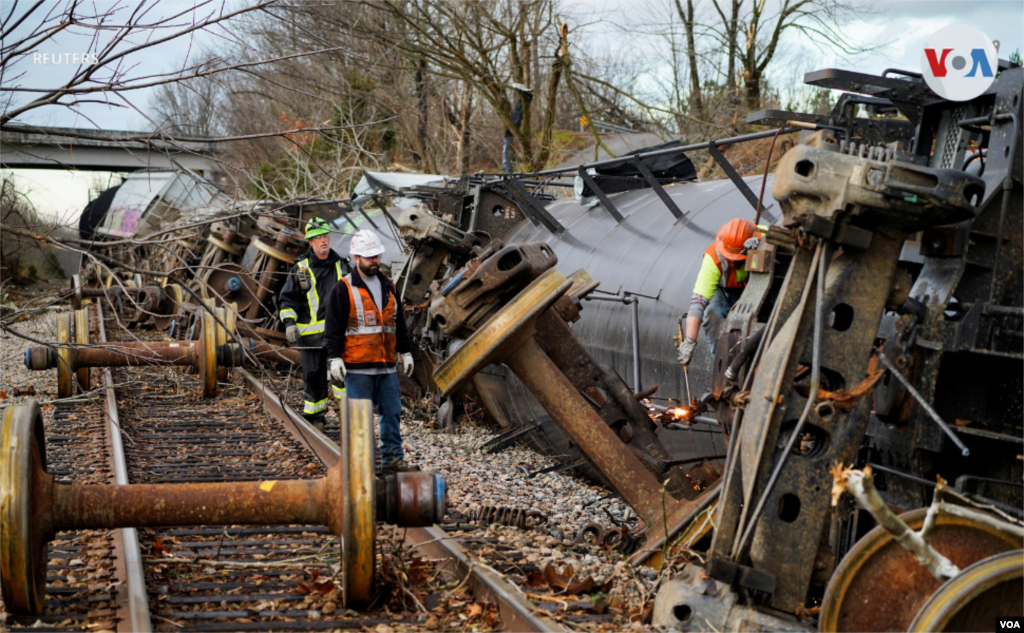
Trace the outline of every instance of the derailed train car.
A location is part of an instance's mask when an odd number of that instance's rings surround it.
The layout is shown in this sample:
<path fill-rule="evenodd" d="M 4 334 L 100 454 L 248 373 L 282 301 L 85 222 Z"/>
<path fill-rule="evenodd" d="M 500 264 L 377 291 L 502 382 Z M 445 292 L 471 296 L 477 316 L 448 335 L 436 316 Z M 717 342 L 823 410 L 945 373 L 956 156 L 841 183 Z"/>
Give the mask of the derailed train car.
<path fill-rule="evenodd" d="M 638 558 L 650 557 L 714 508 L 705 564 L 690 568 L 660 594 L 655 623 L 683 629 L 804 628 L 816 618 L 821 630 L 961 630 L 1010 611 L 1019 616 L 1024 560 L 1021 523 L 1024 386 L 1021 104 L 1024 69 L 1003 61 L 1000 74 L 987 93 L 965 104 L 938 98 L 913 76 L 881 77 L 831 70 L 809 74 L 807 83 L 846 91 L 829 117 L 769 110 L 751 115 L 751 122 L 807 131 L 782 160 L 763 205 L 780 219 L 749 261 L 750 283 L 721 330 L 718 358 L 698 357 L 694 382 L 709 394 L 692 400 L 673 358 L 670 337 L 692 287 L 700 254 L 724 220 L 754 216 L 740 182 L 665 184 L 631 156 L 650 189 L 604 196 L 594 209 L 569 201 L 540 205 L 514 177 L 436 193 L 432 208 L 406 212 L 399 224 L 417 250 L 405 272 L 416 301 L 429 306 L 417 322 L 422 347 L 438 364 L 432 376 L 445 395 L 466 394 L 511 428 L 508 440 L 524 437 L 574 458 L 573 449 L 636 508 L 652 536 Z M 925 521 L 925 506 L 937 495 L 921 537 L 973 574 L 934 578 L 894 541 L 901 528 L 884 529 L 832 484 L 836 464 L 872 468 L 881 498 L 915 529 Z M 631 414 L 624 377 L 637 397 L 652 383 L 720 435 L 695 440 L 699 424 L 652 426 Z M 698 495 L 670 484 L 677 476 L 674 449 L 714 457 L 723 439 L 730 444 L 721 482 Z M 651 474 L 669 483 L 668 534 L 661 534 Z M 577 173 L 589 188 L 605 164 L 582 166 Z M 858 116 L 858 106 L 886 116 Z M 941 505 L 941 494 L 955 497 L 958 503 Z M 599 369 L 610 362 L 617 375 Z"/>
<path fill-rule="evenodd" d="M 499 239 L 510 245 L 545 241 L 558 258 L 557 268 L 567 275 L 585 268 L 601 286 L 587 297 L 582 318 L 573 329 L 599 362 L 612 366 L 637 393 L 657 384 L 650 401 L 670 409 L 687 401 L 682 374 L 675 360 L 675 342 L 679 317 L 687 308 L 704 249 L 713 241 L 717 228 L 734 217 L 753 217 L 753 209 L 732 181 L 676 182 L 663 178 L 664 189 L 686 218 L 680 222 L 649 186 L 614 196 L 621 222 L 604 208 L 586 205 L 575 199 L 559 199 L 544 206 L 545 212 L 565 230 L 551 230 L 544 222 L 535 224 L 522 214 L 520 204 L 501 186 L 481 186 L 481 205 L 489 215 L 519 219 L 508 227 L 479 222 L 473 240 Z M 536 400 L 503 367 L 495 366 L 484 370 L 473 379 L 472 395 L 507 431 L 506 438 L 521 438 L 536 447 L 560 456 L 566 465 L 577 463 L 579 457 Z M 420 271 L 438 257 L 436 248 L 424 228 L 426 219 L 410 209 L 398 221 L 417 248 L 407 275 L 413 282 L 406 288 L 408 305 L 424 304 L 429 285 Z M 677 458 L 724 455 L 725 447 L 717 427 L 706 422 L 680 427 L 681 431 L 667 434 L 665 440 Z M 425 318 L 419 320 L 424 353 L 436 354 L 425 368 L 445 358 L 450 341 L 442 341 Z M 692 391 L 707 391 L 711 386 L 707 345 L 702 342 L 691 381 Z M 768 194 L 763 204 L 773 214 L 773 202 Z M 452 258 L 451 271 L 459 270 L 459 258 Z M 761 178 L 750 178 L 749 184 L 758 186 Z M 443 197 L 464 195 L 445 193 Z"/>
<path fill-rule="evenodd" d="M 336 226 L 373 224 L 397 254 L 392 266 L 418 345 L 418 388 L 444 396 L 443 414 L 472 400 L 507 429 L 489 448 L 523 440 L 563 458 L 559 465 L 601 478 L 624 496 L 641 518 L 635 562 L 649 561 L 676 547 L 703 549 L 704 565 L 687 567 L 659 596 L 655 623 L 682 629 L 806 628 L 815 621 L 822 630 L 957 629 L 959 613 L 1002 615 L 1024 565 L 999 561 L 1021 549 L 1024 346 L 1024 215 L 1020 126 L 1024 70 L 1002 61 L 999 76 L 987 93 L 965 104 L 942 100 L 910 76 L 874 76 L 830 70 L 809 74 L 807 83 L 845 91 L 830 116 L 770 111 L 751 114 L 751 122 L 805 132 L 802 142 L 787 153 L 760 201 L 744 179 L 690 183 L 677 145 L 564 172 L 374 186 L 373 207 L 317 206 L 316 213 L 335 212 Z M 225 302 L 251 296 L 249 331 L 276 341 L 272 289 L 302 246 L 294 230 L 305 208 L 213 234 L 197 267 L 212 270 L 194 289 Z M 673 341 L 704 251 L 720 225 L 735 217 L 754 218 L 758 208 L 773 228 L 751 258 L 749 287 L 720 330 L 719 356 L 711 359 L 703 339 L 688 378 L 676 365 Z M 917 528 L 941 476 L 966 504 L 994 513 L 987 523 L 945 515 L 928 534 L 960 567 L 983 566 L 954 587 L 925 575 L 848 496 L 832 502 L 830 470 L 836 462 L 873 467 L 882 498 Z M 558 176 L 578 178 L 580 196 L 597 198 L 598 205 L 546 196 Z M 698 145 L 720 158 L 719 146 L 771 133 Z M 422 203 L 401 209 L 386 202 L 395 194 Z"/>

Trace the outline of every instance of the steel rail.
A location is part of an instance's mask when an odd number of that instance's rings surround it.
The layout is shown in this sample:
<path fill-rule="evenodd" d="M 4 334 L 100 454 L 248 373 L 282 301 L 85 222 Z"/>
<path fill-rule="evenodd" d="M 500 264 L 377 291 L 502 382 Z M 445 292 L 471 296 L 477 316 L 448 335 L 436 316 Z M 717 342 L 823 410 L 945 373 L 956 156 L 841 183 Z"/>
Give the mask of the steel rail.
<path fill-rule="evenodd" d="M 468 575 L 467 583 L 477 599 L 492 598 L 498 605 L 502 620 L 503 630 L 527 633 L 555 632 L 560 633 L 568 631 L 552 619 L 536 613 L 530 604 L 517 588 L 504 580 L 495 571 L 484 565 L 471 562 L 460 545 L 436 525 L 428 528 L 409 528 L 404 530 L 404 539 L 406 543 L 436 560 L 441 559 L 439 566 L 453 565 L 462 579 Z M 302 443 L 306 444 L 328 468 L 340 461 L 340 449 L 338 445 L 310 425 L 261 381 L 244 368 L 234 368 L 235 375 L 243 379 L 245 386 L 261 400 L 269 414 L 277 420 Z"/>
<path fill-rule="evenodd" d="M 467 583 L 472 591 L 475 599 L 491 598 L 497 603 L 504 631 L 529 633 L 549 631 L 560 632 L 568 630 L 550 618 L 537 614 L 524 595 L 513 585 L 503 580 L 497 572 L 483 564 L 470 561 L 461 545 L 445 533 L 440 527 L 436 526 L 422 528 L 412 528 L 405 530 L 404 540 L 408 545 L 435 560 L 450 560 L 457 566 L 456 573 L 463 579 L 468 575 Z"/>
<path fill-rule="evenodd" d="M 138 536 L 136 528 L 122 528 L 113 532 L 113 547 L 116 558 L 115 566 L 126 581 L 117 588 L 115 599 L 118 612 L 123 613 L 127 609 L 127 617 L 118 617 L 117 633 L 151 633 L 152 625 Z M 121 435 L 115 390 L 111 367 L 103 370 L 107 432 L 115 485 L 128 485 L 127 465 Z M 101 302 L 95 302 L 100 343 L 107 342 Z"/>
<path fill-rule="evenodd" d="M 290 434 L 301 444 L 309 447 L 312 452 L 329 468 L 335 465 L 340 459 L 340 447 L 321 432 L 308 423 L 275 393 L 265 385 L 250 372 L 243 368 L 237 367 L 232 370 L 237 377 L 241 378 L 248 389 L 259 398 L 269 414 L 281 423 Z"/>

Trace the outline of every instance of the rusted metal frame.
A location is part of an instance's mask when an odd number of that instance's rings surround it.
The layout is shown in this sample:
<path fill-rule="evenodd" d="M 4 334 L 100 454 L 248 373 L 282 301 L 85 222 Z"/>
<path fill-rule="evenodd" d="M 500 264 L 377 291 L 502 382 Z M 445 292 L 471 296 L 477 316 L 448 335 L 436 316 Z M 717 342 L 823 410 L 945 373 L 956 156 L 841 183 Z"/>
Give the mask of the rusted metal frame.
<path fill-rule="evenodd" d="M 685 529 L 704 511 L 720 497 L 722 479 L 720 478 L 711 484 L 699 497 L 697 503 L 684 519 L 671 526 L 667 534 L 656 539 L 649 540 L 640 551 L 634 554 L 628 561 L 634 566 L 642 564 L 652 567 L 659 567 L 662 561 L 662 552 L 666 539 L 672 540 Z"/>
<path fill-rule="evenodd" d="M 452 561 L 455 567 L 447 572 L 457 579 L 468 578 L 467 583 L 478 601 L 491 599 L 498 604 L 503 630 L 513 632 L 533 633 L 550 632 L 557 633 L 568 631 L 555 621 L 545 616 L 537 614 L 523 595 L 489 567 L 470 561 L 463 548 L 438 526 L 423 528 L 412 528 L 405 530 L 404 541 L 414 549 L 430 557 L 440 567 L 447 566 L 441 561 Z"/>
<path fill-rule="evenodd" d="M 563 233 L 567 229 L 556 219 L 541 205 L 537 204 L 532 195 L 526 191 L 522 184 L 518 179 L 509 177 L 505 181 L 509 190 L 520 204 L 522 211 L 529 217 L 534 214 L 537 220 L 542 224 L 552 233 Z"/>
<path fill-rule="evenodd" d="M 267 387 L 251 373 L 243 368 L 233 368 L 236 376 L 241 378 L 248 389 L 253 393 L 258 396 L 269 414 L 275 419 L 302 444 L 308 446 L 327 468 L 335 466 L 341 460 L 341 454 L 339 446 L 309 424 L 296 412 L 281 400 L 279 396 Z"/>
<path fill-rule="evenodd" d="M 614 204 L 598 185 L 594 179 L 582 165 L 578 172 L 579 176 L 594 193 L 598 197 L 606 211 L 615 219 L 616 223 L 620 223 L 625 220 Z"/>
<path fill-rule="evenodd" d="M 644 466 L 642 462 L 579 394 L 574 386 L 531 336 L 506 358 L 505 362 L 565 431 L 570 435 L 581 451 L 633 508 L 648 526 L 651 540 L 665 532 L 665 525 L 672 526 L 685 515 L 693 504 L 686 501 L 678 501 L 664 494 L 658 479 Z M 669 516 L 665 516 L 663 509 L 667 509 Z"/>
<path fill-rule="evenodd" d="M 849 411 L 836 410 L 824 415 L 814 412 L 810 422 L 819 434 L 822 450 L 810 455 L 790 456 L 764 506 L 777 511 L 762 513 L 749 544 L 749 558 L 754 569 L 777 576 L 772 602 L 773 608 L 793 613 L 804 604 L 819 546 L 819 538 L 830 514 L 829 469 L 836 462 L 849 463 L 855 459 L 862 442 L 870 416 L 870 399 L 864 397 Z M 846 329 L 823 328 L 821 344 L 821 365 L 842 378 L 847 386 L 855 385 L 867 372 L 871 348 L 897 266 L 904 235 L 879 231 L 874 234 L 871 248 L 863 253 L 845 253 L 830 263 L 821 312 L 828 314 L 840 303 L 846 304 L 856 316 L 853 324 Z M 755 378 L 747 414 L 764 420 L 768 446 L 776 446 L 785 420 L 796 412 L 806 399 L 791 387 L 800 356 L 793 354 L 783 366 L 769 348 Z M 776 372 L 785 374 L 789 388 L 770 418 L 766 414 L 770 392 L 758 381 L 763 373 L 766 377 Z M 759 492 L 773 468 L 773 457 L 767 453 L 761 461 L 750 461 L 751 445 L 746 445 L 745 465 L 752 475 L 750 492 Z M 779 335 L 781 343 L 795 334 L 806 348 L 809 323 L 806 309 L 791 316 L 804 327 L 784 327 Z M 799 510 L 787 516 L 778 510 L 795 501 L 799 503 Z M 754 425 L 744 425 L 745 435 L 754 432 Z"/>
<path fill-rule="evenodd" d="M 723 500 L 719 505 L 715 534 L 711 549 L 711 556 L 731 559 L 752 504 L 746 482 L 751 475 L 745 469 L 744 442 L 757 442 L 757 462 L 765 449 L 766 437 L 743 439 L 747 434 L 740 423 L 750 412 L 739 409 L 734 417 L 734 425 L 727 458 Z M 762 357 L 770 348 L 776 334 L 803 302 L 809 289 L 810 275 L 818 260 L 817 247 L 813 254 L 805 249 L 798 250 L 791 262 L 775 305 L 772 316 L 766 326 L 767 332 L 762 340 L 761 348 L 755 356 L 752 366 L 759 367 Z M 744 389 L 753 392 L 753 379 L 760 372 L 749 372 Z M 775 397 L 765 394 L 765 399 Z"/>
<path fill-rule="evenodd" d="M 668 492 L 673 498 L 686 497 L 692 488 L 682 469 L 671 469 L 668 473 L 658 465 L 671 459 L 656 433 L 647 411 L 635 398 L 634 393 L 610 367 L 597 364 L 566 322 L 555 310 L 549 309 L 537 319 L 535 339 L 539 347 L 557 368 L 563 378 L 573 386 L 574 393 L 588 401 L 589 407 L 613 433 L 611 437 L 623 449 L 623 455 L 630 454 L 633 448 L 652 460 L 645 468 L 660 480 L 667 476 L 669 480 Z M 627 440 L 619 435 L 619 428 L 628 422 L 632 427 L 632 436 Z M 603 402 L 594 402 L 601 395 L 593 389 L 602 390 L 608 399 Z M 573 436 L 558 416 L 553 416 L 558 424 Z M 612 485 L 629 484 L 628 480 L 617 482 L 609 476 Z M 639 460 L 635 467 L 640 467 L 644 463 Z"/>
<path fill-rule="evenodd" d="M 803 429 L 812 408 L 815 404 L 820 383 L 821 353 L 822 307 L 825 286 L 825 272 L 828 262 L 828 244 L 821 244 L 817 270 L 817 285 L 814 301 L 814 313 L 812 345 L 812 367 L 809 385 L 809 394 L 800 417 L 779 457 L 751 515 L 737 545 L 733 548 L 733 560 L 737 562 L 743 555 L 747 544 L 759 519 L 767 498 L 772 492 L 775 484 Z"/>
<path fill-rule="evenodd" d="M 129 527 L 116 530 L 112 534 L 116 574 L 126 580 L 116 587 L 115 598 L 118 612 L 117 633 L 150 633 L 152 626 L 138 534 L 135 528 Z M 111 368 L 105 368 L 103 372 L 107 439 L 111 450 L 112 484 L 125 485 L 129 483 L 125 456 L 121 435 L 115 390 Z M 101 302 L 96 302 L 96 309 L 100 342 L 107 342 Z"/>
<path fill-rule="evenodd" d="M 724 172 L 755 210 L 758 210 L 758 197 L 731 164 L 731 163 L 718 148 L 715 141 L 711 140 L 708 144 L 708 152 Z"/>

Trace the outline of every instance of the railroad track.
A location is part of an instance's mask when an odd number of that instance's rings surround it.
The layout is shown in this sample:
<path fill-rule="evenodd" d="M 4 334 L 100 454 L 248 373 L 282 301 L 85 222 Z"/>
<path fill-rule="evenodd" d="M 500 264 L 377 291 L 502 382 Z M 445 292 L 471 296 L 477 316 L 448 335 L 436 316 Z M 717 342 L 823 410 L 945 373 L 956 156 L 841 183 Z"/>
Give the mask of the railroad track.
<path fill-rule="evenodd" d="M 360 629 L 380 624 L 439 627 L 415 596 L 431 596 L 432 601 L 464 607 L 475 602 L 493 604 L 477 622 L 509 630 L 562 630 L 484 562 L 505 570 L 520 565 L 505 552 L 496 558 L 475 538 L 449 538 L 441 527 L 400 530 L 382 526 L 377 540 L 384 580 L 373 603 L 358 612 L 341 607 L 337 538 L 325 527 L 304 524 L 230 527 L 186 526 L 152 529 L 85 530 L 59 533 L 50 545 L 44 610 L 41 615 L 8 615 L 4 627 L 37 631 L 239 631 Z M 200 380 L 171 367 L 92 368 L 92 384 L 103 386 L 92 400 L 57 405 L 46 431 L 47 469 L 63 483 L 183 483 L 321 478 L 339 459 L 338 446 L 306 425 L 246 370 L 234 369 L 238 384 L 222 385 L 218 397 L 202 400 Z M 90 310 L 92 340 L 101 342 L 118 329 L 97 316 L 99 305 Z M 430 573 L 408 574 L 424 556 L 432 567 Z"/>
<path fill-rule="evenodd" d="M 558 630 L 561 626 L 548 616 L 557 614 L 558 620 L 580 625 L 607 626 L 622 622 L 619 614 L 605 612 L 600 600 L 589 600 L 586 595 L 578 597 L 562 595 L 548 587 L 531 585 L 543 571 L 542 567 L 526 561 L 524 555 L 510 546 L 499 543 L 496 537 L 482 536 L 478 533 L 488 526 L 488 522 L 461 515 L 449 508 L 449 517 L 441 524 L 426 528 L 411 528 L 403 531 L 403 539 L 418 552 L 436 561 L 448 561 L 461 577 L 469 576 L 469 585 L 478 599 L 485 599 L 498 605 L 505 630 L 525 631 L 534 630 Z M 299 421 L 302 398 L 302 382 L 287 371 L 270 371 L 266 383 L 276 401 L 272 407 L 278 417 Z M 312 442 L 314 451 L 328 464 L 337 459 L 337 443 L 340 432 L 337 417 L 328 416 L 325 425 L 326 442 Z M 543 521 L 531 519 L 521 521 L 532 526 Z M 510 525 L 507 521 L 496 519 L 495 523 Z M 308 435 L 302 437 L 303 442 L 311 440 Z"/>

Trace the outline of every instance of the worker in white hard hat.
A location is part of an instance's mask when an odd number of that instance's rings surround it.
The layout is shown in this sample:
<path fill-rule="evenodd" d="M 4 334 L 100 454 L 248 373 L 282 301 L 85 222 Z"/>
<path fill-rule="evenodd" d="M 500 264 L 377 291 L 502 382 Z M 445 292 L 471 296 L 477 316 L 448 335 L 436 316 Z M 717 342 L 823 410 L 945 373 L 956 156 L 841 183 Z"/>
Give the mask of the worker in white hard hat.
<path fill-rule="evenodd" d="M 330 246 L 331 226 L 326 220 L 316 217 L 309 220 L 305 228 L 305 237 L 311 247 L 307 255 L 297 260 L 289 274 L 280 295 L 280 320 L 284 325 L 288 344 L 299 348 L 304 385 L 303 417 L 321 431 L 324 431 L 329 393 L 326 353 L 323 349 L 326 307 L 325 299 L 331 290 L 350 270 L 349 262 L 338 255 Z"/>
<path fill-rule="evenodd" d="M 405 462 L 400 428 L 401 396 L 396 366 L 399 360 L 406 376 L 413 372 L 412 343 L 408 333 L 401 300 L 392 281 L 380 271 L 380 259 L 385 249 L 378 236 L 372 230 L 364 229 L 356 232 L 351 239 L 350 254 L 355 263 L 355 271 L 345 276 L 329 295 L 325 335 L 330 376 L 335 383 L 343 383 L 348 398 L 372 400 L 380 419 L 382 469 L 386 472 L 398 472 L 419 469 Z"/>

